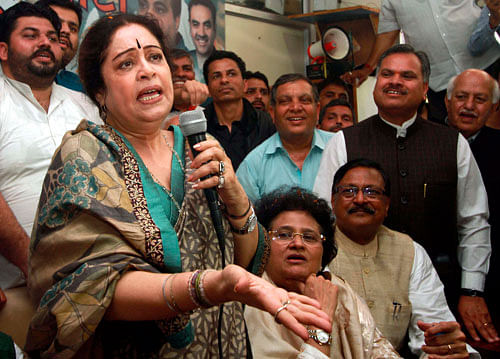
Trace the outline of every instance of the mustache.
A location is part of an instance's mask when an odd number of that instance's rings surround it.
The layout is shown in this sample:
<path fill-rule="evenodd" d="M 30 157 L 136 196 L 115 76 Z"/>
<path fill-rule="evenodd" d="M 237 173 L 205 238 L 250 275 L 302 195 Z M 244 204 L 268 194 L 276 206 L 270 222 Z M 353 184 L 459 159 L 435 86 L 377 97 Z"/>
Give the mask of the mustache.
<path fill-rule="evenodd" d="M 60 41 L 59 41 L 61 44 L 61 40 L 63 37 L 66 41 L 64 42 L 68 48 L 73 49 L 73 46 L 68 35 L 60 33 L 62 34 L 60 36 Z"/>
<path fill-rule="evenodd" d="M 392 91 L 402 92 L 401 93 L 406 95 L 409 92 L 403 86 L 399 85 L 394 85 L 390 84 L 382 90 L 385 92 Z"/>
<path fill-rule="evenodd" d="M 51 48 L 41 48 L 36 51 L 30 56 L 30 60 L 34 59 L 36 57 L 42 53 L 47 53 L 51 59 L 51 60 L 55 62 L 55 57 L 54 53 L 49 49 Z"/>
<path fill-rule="evenodd" d="M 468 115 L 476 117 L 478 116 L 476 112 L 472 110 L 471 110 L 464 109 L 459 112 L 459 115 Z"/>
<path fill-rule="evenodd" d="M 371 215 L 375 214 L 375 210 L 371 208 L 366 205 L 355 205 L 348 210 L 348 214 L 350 214 L 358 212 L 363 212 L 367 213 Z"/>
<path fill-rule="evenodd" d="M 195 40 L 202 41 L 208 41 L 208 35 L 200 35 L 196 34 L 195 36 Z"/>

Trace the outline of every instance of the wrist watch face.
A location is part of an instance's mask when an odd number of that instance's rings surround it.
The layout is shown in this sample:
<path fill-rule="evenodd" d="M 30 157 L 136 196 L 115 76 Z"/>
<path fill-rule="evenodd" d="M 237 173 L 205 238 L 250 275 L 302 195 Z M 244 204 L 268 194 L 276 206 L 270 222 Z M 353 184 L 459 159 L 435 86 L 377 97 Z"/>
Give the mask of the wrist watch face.
<path fill-rule="evenodd" d="M 252 209 L 252 212 L 248 221 L 248 233 L 252 232 L 256 226 L 257 222 L 257 218 L 255 214 Z"/>
<path fill-rule="evenodd" d="M 315 331 L 319 342 L 323 344 L 324 344 L 328 343 L 330 335 L 324 331 L 320 329 L 319 329 Z"/>

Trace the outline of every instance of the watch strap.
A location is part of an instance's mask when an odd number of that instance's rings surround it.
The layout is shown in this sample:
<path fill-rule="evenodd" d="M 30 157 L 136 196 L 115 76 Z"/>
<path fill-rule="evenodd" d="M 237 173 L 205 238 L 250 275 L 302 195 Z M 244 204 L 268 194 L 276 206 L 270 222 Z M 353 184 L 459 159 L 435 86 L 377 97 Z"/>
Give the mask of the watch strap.
<path fill-rule="evenodd" d="M 460 294 L 465 296 L 480 297 L 484 297 L 484 293 L 482 291 L 470 289 L 465 288 L 461 288 L 460 293 Z"/>
<path fill-rule="evenodd" d="M 250 206 L 250 215 L 247 219 L 244 225 L 240 228 L 236 228 L 230 223 L 229 222 L 230 226 L 232 232 L 240 235 L 244 235 L 247 234 L 252 231 L 255 227 L 255 223 L 257 220 L 254 210 L 252 206 Z"/>

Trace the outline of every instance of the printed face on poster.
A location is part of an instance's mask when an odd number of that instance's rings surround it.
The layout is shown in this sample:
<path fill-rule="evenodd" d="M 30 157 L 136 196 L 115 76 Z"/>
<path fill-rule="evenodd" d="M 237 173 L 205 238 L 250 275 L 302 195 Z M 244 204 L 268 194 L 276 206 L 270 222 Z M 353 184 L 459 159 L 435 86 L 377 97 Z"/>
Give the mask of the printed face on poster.
<path fill-rule="evenodd" d="M 166 44 L 170 48 L 180 48 L 188 51 L 193 59 L 197 81 L 205 82 L 202 69 L 205 59 L 211 54 L 214 49 L 223 49 L 225 40 L 224 0 L 117 0 L 106 2 L 102 0 L 73 0 L 82 7 L 83 15 L 80 31 L 80 42 L 87 28 L 100 17 L 113 12 L 125 12 L 149 16 L 157 20 L 165 35 Z M 18 2 L 14 0 L 0 0 L 0 13 Z M 76 57 L 66 66 L 66 70 L 77 72 Z"/>

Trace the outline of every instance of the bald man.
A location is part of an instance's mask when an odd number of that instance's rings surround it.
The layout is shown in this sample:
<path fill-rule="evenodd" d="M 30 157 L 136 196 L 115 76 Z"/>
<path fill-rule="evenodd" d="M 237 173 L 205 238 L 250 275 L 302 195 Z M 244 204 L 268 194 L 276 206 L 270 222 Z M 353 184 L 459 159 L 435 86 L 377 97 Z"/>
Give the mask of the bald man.
<path fill-rule="evenodd" d="M 488 197 L 488 201 L 490 216 L 492 253 L 490 261 L 490 266 L 486 281 L 484 296 L 492 317 L 486 312 L 479 314 L 484 325 L 494 335 L 495 326 L 500 325 L 500 310 L 496 309 L 500 298 L 496 293 L 500 292 L 500 286 L 494 276 L 499 273 L 500 269 L 497 246 L 500 240 L 500 190 L 497 186 L 500 182 L 500 171 L 496 155 L 500 150 L 500 130 L 487 127 L 485 123 L 499 101 L 500 95 L 499 85 L 488 73 L 475 69 L 468 69 L 450 80 L 445 101 L 448 113 L 448 121 L 449 125 L 456 128 L 468 141 L 480 170 L 485 186 Z"/>

